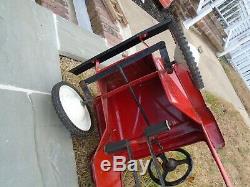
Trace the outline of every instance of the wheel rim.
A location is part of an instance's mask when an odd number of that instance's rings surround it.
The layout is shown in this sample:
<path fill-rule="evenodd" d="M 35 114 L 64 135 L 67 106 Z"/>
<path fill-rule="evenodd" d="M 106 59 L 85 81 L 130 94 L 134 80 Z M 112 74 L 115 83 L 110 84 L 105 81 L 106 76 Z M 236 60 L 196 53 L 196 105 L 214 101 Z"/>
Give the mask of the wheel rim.
<path fill-rule="evenodd" d="M 66 85 L 64 85 L 60 87 L 59 91 L 59 95 L 60 101 L 65 112 L 72 123 L 79 129 L 84 131 L 88 131 L 91 127 L 91 120 L 89 112 L 87 106 L 83 104 L 83 100 L 77 92 L 72 88 Z"/>

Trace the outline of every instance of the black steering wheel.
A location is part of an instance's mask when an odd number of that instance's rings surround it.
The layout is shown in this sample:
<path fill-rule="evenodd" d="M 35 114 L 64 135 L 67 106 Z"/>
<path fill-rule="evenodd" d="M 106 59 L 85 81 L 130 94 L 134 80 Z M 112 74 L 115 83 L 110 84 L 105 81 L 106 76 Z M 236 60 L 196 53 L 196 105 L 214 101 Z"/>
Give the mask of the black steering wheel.
<path fill-rule="evenodd" d="M 173 151 L 170 152 L 176 152 L 177 154 L 172 155 L 175 157 L 181 156 L 179 155 L 185 156 L 185 158 L 180 160 L 181 159 L 169 158 L 163 153 L 159 155 L 157 155 L 157 160 L 162 164 L 160 164 L 162 172 L 162 176 L 166 186 L 175 186 L 185 181 L 191 172 L 192 171 L 193 163 L 193 162 L 190 155 L 186 150 L 182 149 L 177 149 Z M 168 181 L 166 178 L 169 173 L 175 171 L 178 166 L 180 166 L 181 165 L 186 165 L 188 166 L 184 174 L 179 178 L 172 181 Z M 160 185 L 161 185 L 160 179 L 158 177 L 157 173 L 152 171 L 153 167 L 153 159 L 151 159 L 150 162 L 148 169 L 148 172 L 151 179 L 156 183 Z"/>

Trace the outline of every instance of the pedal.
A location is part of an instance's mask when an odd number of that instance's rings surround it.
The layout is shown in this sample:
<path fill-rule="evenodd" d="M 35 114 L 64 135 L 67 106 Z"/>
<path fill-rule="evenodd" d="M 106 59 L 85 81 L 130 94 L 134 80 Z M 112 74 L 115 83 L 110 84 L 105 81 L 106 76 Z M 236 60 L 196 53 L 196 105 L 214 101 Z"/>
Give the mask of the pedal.
<path fill-rule="evenodd" d="M 126 140 L 121 140 L 123 141 L 119 141 L 114 143 L 110 143 L 106 145 L 104 149 L 106 153 L 110 154 L 111 153 L 118 152 L 116 151 L 121 151 L 127 149 L 127 147 L 128 141 Z"/>
<path fill-rule="evenodd" d="M 146 128 L 144 133 L 145 133 L 146 136 L 149 137 L 156 135 L 169 130 L 169 127 L 165 121 L 157 125 L 152 125 Z"/>

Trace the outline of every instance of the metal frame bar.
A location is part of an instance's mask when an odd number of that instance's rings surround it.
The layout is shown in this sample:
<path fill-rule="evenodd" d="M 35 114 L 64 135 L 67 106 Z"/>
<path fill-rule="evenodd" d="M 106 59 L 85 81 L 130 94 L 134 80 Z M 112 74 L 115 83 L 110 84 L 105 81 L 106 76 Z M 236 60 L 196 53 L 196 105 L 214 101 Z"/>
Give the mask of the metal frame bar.
<path fill-rule="evenodd" d="M 165 42 L 161 41 L 156 44 L 137 53 L 120 61 L 119 63 L 111 65 L 108 69 L 102 71 L 84 80 L 88 84 L 90 84 L 111 74 L 115 72 L 119 71 L 119 67 L 121 67 L 123 68 L 138 61 L 139 60 L 151 54 L 156 51 L 160 50 L 161 57 L 164 59 L 165 64 L 167 68 L 171 68 L 172 65 L 169 59 L 168 52 L 167 53 Z"/>
<path fill-rule="evenodd" d="M 149 128 L 151 125 L 143 107 L 139 101 L 139 100 L 136 95 L 135 92 L 130 84 L 130 83 L 126 75 L 121 66 L 117 66 L 119 67 L 119 70 L 124 80 L 128 85 L 130 92 L 136 104 L 140 111 L 146 124 L 147 124 Z M 154 153 L 152 143 L 150 139 L 150 136 L 147 136 L 147 143 L 149 150 L 151 156 L 153 160 L 153 163 L 157 172 L 158 178 L 159 176 L 160 182 L 162 187 L 165 187 L 165 183 L 160 171 L 159 168 L 160 167 L 155 154 Z M 133 172 L 134 177 L 135 181 L 136 187 L 139 186 L 139 181 L 138 176 L 136 172 Z M 127 149 L 128 151 L 129 157 L 132 158 L 131 153 L 130 151 L 129 153 L 129 149 Z M 155 131 L 158 133 L 162 131 L 162 129 L 159 130 L 161 131 Z M 163 128 L 163 130 L 167 129 L 168 128 Z M 158 140 L 157 143 L 159 144 Z"/>
<path fill-rule="evenodd" d="M 164 21 L 145 30 L 135 35 L 130 38 L 111 48 L 103 52 L 88 60 L 76 67 L 70 70 L 70 72 L 76 75 L 78 75 L 83 72 L 95 66 L 96 61 L 97 62 L 101 63 L 132 47 L 164 31 L 168 29 L 171 22 L 171 21 L 170 17 L 169 19 L 165 19 Z"/>
<path fill-rule="evenodd" d="M 158 77 L 159 73 L 158 75 L 158 71 L 155 71 L 155 72 L 148 74 L 138 79 L 131 81 L 130 84 L 131 86 L 135 86 L 149 80 L 154 78 L 157 77 Z M 127 84 L 120 86 L 120 87 L 113 90 L 107 93 L 102 94 L 102 97 L 107 98 L 111 97 L 117 94 L 122 91 L 123 91 L 128 88 L 128 84 Z"/>
<path fill-rule="evenodd" d="M 133 175 L 135 182 L 135 186 L 137 187 L 141 187 L 141 185 L 138 174 L 134 169 L 133 174 Z M 132 160 L 133 158 L 131 148 L 129 142 L 127 142 L 127 148 L 129 160 Z"/>
<path fill-rule="evenodd" d="M 128 87 L 132 96 L 132 97 L 140 111 L 147 126 L 150 126 L 150 123 L 145 111 L 135 93 L 135 92 L 130 84 L 128 79 L 126 75 L 121 66 L 119 66 L 119 70 L 123 78 L 126 83 L 127 85 L 128 83 Z"/>
<path fill-rule="evenodd" d="M 161 186 L 164 187 L 165 187 L 165 183 L 162 175 L 161 174 L 160 170 L 159 169 L 160 165 L 159 167 L 159 162 L 157 160 L 156 156 L 153 151 L 153 148 L 152 143 L 149 136 L 147 138 L 147 142 L 151 157 L 152 157 L 154 166 L 155 166 L 156 171 L 158 176 L 160 180 Z"/>

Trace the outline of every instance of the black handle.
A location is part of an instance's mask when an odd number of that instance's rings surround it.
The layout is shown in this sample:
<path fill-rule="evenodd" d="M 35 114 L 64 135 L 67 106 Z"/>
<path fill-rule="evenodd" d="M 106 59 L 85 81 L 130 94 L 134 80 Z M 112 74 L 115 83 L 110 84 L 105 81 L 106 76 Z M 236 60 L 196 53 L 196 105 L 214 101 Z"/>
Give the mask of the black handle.
<path fill-rule="evenodd" d="M 95 62 L 97 62 L 101 63 L 132 47 L 140 43 L 141 42 L 146 40 L 168 29 L 169 29 L 169 25 L 171 21 L 171 19 L 165 19 L 164 21 L 157 24 L 137 34 L 130 38 L 111 48 L 101 53 L 86 61 L 74 68 L 70 70 L 70 72 L 76 75 L 78 75 L 83 72 L 95 66 Z"/>

